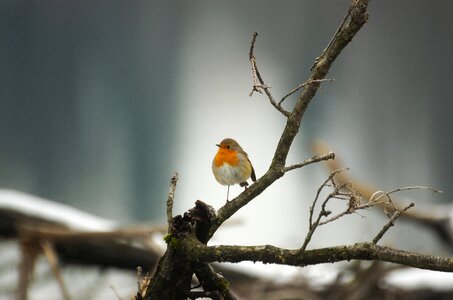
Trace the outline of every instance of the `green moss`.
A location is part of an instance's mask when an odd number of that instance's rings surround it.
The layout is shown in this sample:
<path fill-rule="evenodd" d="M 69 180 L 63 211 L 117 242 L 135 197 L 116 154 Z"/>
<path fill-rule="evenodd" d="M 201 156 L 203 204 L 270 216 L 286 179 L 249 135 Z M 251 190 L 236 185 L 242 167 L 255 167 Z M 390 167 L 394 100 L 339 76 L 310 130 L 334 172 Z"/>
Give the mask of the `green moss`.
<path fill-rule="evenodd" d="M 217 287 L 220 291 L 222 295 L 226 295 L 228 293 L 229 289 L 229 282 L 223 278 L 219 280 L 217 284 Z"/>
<path fill-rule="evenodd" d="M 165 242 L 166 242 L 169 247 L 175 250 L 179 248 L 180 248 L 181 245 L 178 239 L 172 234 L 168 234 L 163 238 Z"/>
<path fill-rule="evenodd" d="M 163 237 L 163 239 L 167 244 L 168 242 L 168 241 L 174 236 L 170 233 L 169 233 Z"/>

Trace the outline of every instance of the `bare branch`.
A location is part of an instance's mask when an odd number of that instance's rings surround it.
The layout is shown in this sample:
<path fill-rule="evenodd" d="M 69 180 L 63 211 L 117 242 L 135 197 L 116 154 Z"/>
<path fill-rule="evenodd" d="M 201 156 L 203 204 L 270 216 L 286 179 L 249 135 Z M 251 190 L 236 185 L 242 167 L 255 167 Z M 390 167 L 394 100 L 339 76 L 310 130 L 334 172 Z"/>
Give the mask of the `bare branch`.
<path fill-rule="evenodd" d="M 253 83 L 252 91 L 249 94 L 251 97 L 255 91 L 259 93 L 265 92 L 271 104 L 279 111 L 285 116 L 288 117 L 290 113 L 284 109 L 278 104 L 276 102 L 270 91 L 270 86 L 265 84 L 257 66 L 256 59 L 254 55 L 254 50 L 256 39 L 258 35 L 258 32 L 253 32 L 252 40 L 249 53 L 249 59 L 251 64 Z"/>
<path fill-rule="evenodd" d="M 339 191 L 344 188 L 346 184 L 336 185 L 334 180 L 334 176 L 338 173 L 345 170 L 338 170 L 331 173 L 327 180 L 321 185 L 317 192 L 316 196 L 310 209 L 309 226 L 309 230 L 302 246 L 300 249 L 301 251 L 305 251 L 306 248 L 312 237 L 314 232 L 319 225 L 322 217 L 327 217 L 332 212 L 326 210 L 326 206 L 329 200 L 337 196 Z M 313 220 L 313 214 L 316 203 L 322 190 L 327 187 L 329 182 L 331 182 L 334 188 L 334 191 L 328 194 L 328 195 L 322 204 L 321 209 L 315 222 L 313 223 L 312 218 Z"/>
<path fill-rule="evenodd" d="M 253 92 L 257 92 L 261 94 L 262 94 L 262 90 L 265 88 L 270 88 L 270 86 L 264 84 L 264 83 L 257 69 L 256 59 L 254 55 L 254 49 L 256 41 L 258 34 L 257 32 L 253 32 L 251 45 L 249 53 L 249 58 L 251 65 L 253 82 L 253 86 L 252 90 L 249 94 L 250 98 L 253 94 Z"/>
<path fill-rule="evenodd" d="M 453 249 L 453 235 L 450 226 L 449 216 L 446 214 L 441 215 L 443 216 L 435 215 L 432 211 L 420 210 L 413 208 L 400 216 L 400 218 L 414 222 L 419 225 L 421 225 L 435 232 L 437 237 L 439 237 L 441 241 Z M 363 198 L 367 199 L 371 199 L 377 188 L 359 181 L 355 178 L 351 178 L 348 173 L 342 173 L 336 177 L 339 182 L 351 182 L 354 187 Z M 331 149 L 331 146 L 319 141 L 313 144 L 313 150 L 314 154 L 321 155 Z M 325 164 L 329 170 L 337 170 L 343 166 L 340 160 L 337 159 L 329 161 Z M 367 207 L 373 206 L 372 204 Z M 378 205 L 384 205 L 383 203 Z"/>
<path fill-rule="evenodd" d="M 374 204 L 370 204 L 358 206 L 356 205 L 357 201 L 357 198 L 350 198 L 350 203 L 354 203 L 353 205 L 349 205 L 347 209 L 344 211 L 330 218 L 319 223 L 319 226 L 324 225 L 331 222 L 336 220 L 346 215 L 354 213 L 358 210 L 365 209 L 376 205 Z M 354 204 L 355 206 L 355 207 L 353 206 Z"/>
<path fill-rule="evenodd" d="M 310 164 L 322 161 L 333 159 L 335 159 L 335 154 L 332 152 L 330 152 L 326 154 L 321 156 L 315 156 L 300 163 L 288 166 L 283 168 L 283 172 L 287 172 L 292 170 L 294 169 L 301 168 Z"/>
<path fill-rule="evenodd" d="M 69 293 L 64 283 L 63 278 L 61 274 L 58 261 L 58 257 L 53 245 L 47 240 L 40 241 L 40 245 L 46 258 L 48 261 L 54 275 L 57 281 L 57 282 L 62 294 L 62 298 L 65 300 L 69 300 L 71 299 L 69 295 Z"/>
<path fill-rule="evenodd" d="M 396 192 L 419 189 L 428 190 L 437 193 L 442 193 L 442 191 L 430 187 L 424 186 L 408 186 L 406 187 L 398 188 L 389 192 L 377 191 L 370 197 L 370 202 L 378 202 L 382 197 L 387 196 Z M 379 194 L 382 193 L 380 196 L 375 199 L 373 198 L 378 194 Z"/>
<path fill-rule="evenodd" d="M 374 238 L 373 237 L 372 243 L 375 244 L 379 241 L 388 230 L 391 226 L 394 226 L 394 223 L 397 218 L 404 212 L 415 205 L 416 204 L 412 203 L 406 207 L 402 210 L 396 210 L 388 222 Z"/>
<path fill-rule="evenodd" d="M 432 191 L 437 193 L 441 193 L 441 191 L 434 189 L 430 187 L 422 186 L 410 186 L 406 187 L 398 188 L 389 192 L 379 191 L 374 192 L 366 204 L 359 205 L 361 198 L 360 193 L 354 190 L 350 193 L 346 195 L 346 198 L 349 198 L 349 203 L 348 208 L 344 211 L 330 218 L 319 223 L 320 226 L 329 223 L 349 214 L 355 213 L 359 210 L 363 210 L 380 205 L 383 205 L 384 210 L 389 217 L 390 218 L 395 212 L 400 210 L 396 204 L 389 195 L 397 192 L 409 190 L 420 189 Z M 387 206 L 385 206 L 389 204 L 393 207 L 390 213 L 387 212 Z M 384 200 L 382 198 L 384 197 L 388 197 Z M 344 182 L 341 179 L 340 182 Z"/>
<path fill-rule="evenodd" d="M 384 211 L 390 217 L 396 212 L 400 210 L 394 201 L 391 199 L 390 194 L 402 191 L 418 189 L 422 189 L 440 193 L 442 192 L 430 187 L 420 186 L 409 186 L 407 187 L 398 188 L 389 192 L 379 191 L 374 192 L 368 201 L 368 203 L 360 205 L 360 201 L 362 198 L 359 192 L 352 190 L 350 193 L 346 194 L 346 198 L 349 198 L 349 204 L 346 210 L 330 218 L 319 223 L 320 226 L 329 223 L 349 214 L 355 213 L 359 210 L 367 209 L 374 206 L 383 205 Z M 389 203 L 392 207 L 392 210 L 389 214 L 387 211 L 387 206 Z M 382 198 L 384 197 L 388 197 L 384 200 Z M 344 182 L 341 179 L 340 182 Z M 404 211 L 408 209 L 406 208 Z"/>
<path fill-rule="evenodd" d="M 346 170 L 348 170 L 347 167 L 346 169 L 342 169 L 333 171 L 329 176 L 318 189 L 314 200 L 309 210 L 310 213 L 309 218 L 309 228 L 311 228 L 313 224 L 313 216 L 314 208 L 322 190 L 326 187 L 328 183 L 332 181 L 333 177 L 337 175 L 337 174 Z"/>
<path fill-rule="evenodd" d="M 350 7 L 346 15 L 344 16 L 343 20 L 337 29 L 335 33 L 330 41 L 328 45 L 324 50 L 322 54 L 323 55 L 324 55 L 328 48 L 332 45 L 334 41 L 337 37 L 339 32 L 343 29 L 345 23 L 350 15 L 351 8 Z M 313 69 L 319 61 L 321 57 L 317 57 L 315 60 L 315 62 L 311 69 L 313 70 Z"/>
<path fill-rule="evenodd" d="M 292 95 L 298 91 L 302 88 L 304 88 L 308 85 L 311 84 L 325 82 L 332 82 L 336 80 L 332 78 L 330 79 L 325 79 L 313 80 L 309 80 L 299 85 L 283 97 L 278 103 L 279 106 L 282 106 L 281 105 L 285 99 Z"/>
<path fill-rule="evenodd" d="M 171 230 L 171 221 L 173 217 L 172 214 L 174 197 L 176 188 L 177 180 L 178 182 L 179 175 L 176 171 L 173 176 L 170 180 L 170 190 L 168 195 L 167 204 L 167 216 L 168 228 L 168 232 L 172 231 Z"/>

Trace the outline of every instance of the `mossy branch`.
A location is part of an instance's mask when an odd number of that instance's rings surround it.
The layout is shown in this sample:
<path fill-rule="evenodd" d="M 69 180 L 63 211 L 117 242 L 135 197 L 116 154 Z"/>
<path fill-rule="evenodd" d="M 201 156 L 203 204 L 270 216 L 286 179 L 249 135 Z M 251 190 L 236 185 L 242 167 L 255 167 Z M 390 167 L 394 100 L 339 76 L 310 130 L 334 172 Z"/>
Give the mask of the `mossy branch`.
<path fill-rule="evenodd" d="M 449 257 L 439 257 L 390 248 L 377 245 L 373 243 L 359 243 L 352 245 L 331 247 L 301 251 L 300 249 L 294 250 L 284 249 L 269 245 L 259 246 L 207 246 L 200 243 L 187 248 L 190 257 L 195 260 L 207 262 L 226 262 L 235 263 L 245 261 L 249 261 L 278 264 L 303 267 L 303 266 L 354 260 L 372 260 L 393 263 L 418 268 L 438 271 L 453 272 L 453 258 Z"/>

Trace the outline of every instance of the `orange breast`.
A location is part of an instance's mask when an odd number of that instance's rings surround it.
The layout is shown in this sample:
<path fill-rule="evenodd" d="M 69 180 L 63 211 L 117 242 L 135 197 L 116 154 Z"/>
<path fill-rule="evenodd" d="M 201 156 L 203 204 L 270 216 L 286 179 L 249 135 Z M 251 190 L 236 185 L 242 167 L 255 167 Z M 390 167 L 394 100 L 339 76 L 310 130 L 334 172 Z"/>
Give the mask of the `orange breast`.
<path fill-rule="evenodd" d="M 233 150 L 220 148 L 217 153 L 214 159 L 214 166 L 219 167 L 226 163 L 232 166 L 237 166 L 235 165 L 239 164 L 239 159 L 237 155 L 237 152 Z"/>

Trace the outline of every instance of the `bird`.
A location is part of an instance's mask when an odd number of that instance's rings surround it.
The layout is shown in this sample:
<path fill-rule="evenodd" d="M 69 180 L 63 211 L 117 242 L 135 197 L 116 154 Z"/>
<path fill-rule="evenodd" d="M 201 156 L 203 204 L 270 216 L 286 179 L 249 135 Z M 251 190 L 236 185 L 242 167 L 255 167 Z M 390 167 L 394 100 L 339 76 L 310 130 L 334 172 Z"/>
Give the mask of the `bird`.
<path fill-rule="evenodd" d="M 231 138 L 225 138 L 220 143 L 215 145 L 219 148 L 212 162 L 212 170 L 215 178 L 220 184 L 228 186 L 227 193 L 227 202 L 229 202 L 228 198 L 229 196 L 229 189 L 230 185 L 238 184 L 242 187 L 247 188 L 248 184 L 247 181 L 250 177 L 253 182 L 257 181 L 254 169 L 249 159 L 247 154 L 235 140 Z"/>

